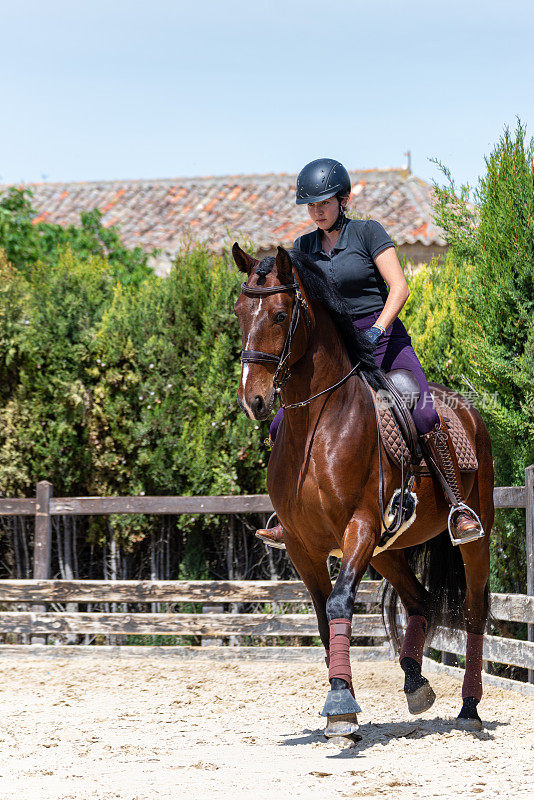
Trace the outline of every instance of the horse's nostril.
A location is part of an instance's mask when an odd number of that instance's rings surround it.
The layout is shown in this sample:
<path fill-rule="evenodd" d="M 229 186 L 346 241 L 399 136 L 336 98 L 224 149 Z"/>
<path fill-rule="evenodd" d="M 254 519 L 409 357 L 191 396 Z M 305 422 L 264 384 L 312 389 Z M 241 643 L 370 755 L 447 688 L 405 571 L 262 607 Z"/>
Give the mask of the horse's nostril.
<path fill-rule="evenodd" d="M 260 413 L 264 410 L 265 406 L 263 399 L 261 396 L 257 396 L 254 398 L 253 405 L 254 410 L 256 413 Z"/>
<path fill-rule="evenodd" d="M 251 408 L 253 412 L 254 416 L 258 417 L 264 414 L 266 410 L 266 408 L 263 397 L 257 395 L 251 403 Z"/>

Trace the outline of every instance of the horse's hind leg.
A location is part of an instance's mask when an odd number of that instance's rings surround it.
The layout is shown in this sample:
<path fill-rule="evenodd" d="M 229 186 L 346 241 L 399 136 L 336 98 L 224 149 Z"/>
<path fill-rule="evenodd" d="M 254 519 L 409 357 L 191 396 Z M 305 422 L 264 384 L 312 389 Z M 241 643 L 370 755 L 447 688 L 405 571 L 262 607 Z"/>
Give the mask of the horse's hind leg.
<path fill-rule="evenodd" d="M 457 726 L 469 730 L 479 730 L 483 727 L 476 708 L 482 697 L 482 661 L 483 639 L 488 613 L 488 585 L 490 565 L 489 540 L 494 518 L 493 489 L 493 462 L 489 440 L 486 445 L 477 443 L 477 451 L 479 467 L 474 484 L 467 502 L 480 517 L 486 535 L 482 538 L 459 546 L 465 570 L 466 582 L 466 592 L 464 609 L 465 625 L 467 634 L 466 655 L 466 663 L 462 689 L 463 706 L 457 719 Z"/>
<path fill-rule="evenodd" d="M 488 523 L 482 512 L 480 516 L 486 534 L 484 538 L 460 546 L 466 577 L 466 593 L 464 611 L 467 636 L 465 673 L 462 688 L 463 705 L 457 720 L 457 726 L 470 730 L 480 730 L 483 726 L 477 711 L 477 706 L 482 697 L 482 662 L 483 640 L 488 612 L 488 584 L 490 563 L 489 550 L 489 537 L 492 520 Z"/>
<path fill-rule="evenodd" d="M 482 661 L 483 639 L 488 611 L 488 595 L 487 586 L 489 575 L 489 551 L 488 534 L 484 538 L 460 546 L 466 574 L 466 592 L 464 612 L 467 636 L 466 651 L 466 662 L 462 690 L 463 705 L 457 720 L 457 726 L 470 730 L 479 730 L 483 727 L 476 708 L 482 697 Z"/>
<path fill-rule="evenodd" d="M 436 696 L 427 679 L 422 676 L 422 660 L 427 628 L 427 607 L 429 595 L 408 564 L 403 551 L 393 550 L 384 552 L 372 559 L 371 564 L 395 589 L 408 615 L 408 623 L 399 659 L 401 667 L 405 674 L 404 688 L 410 713 L 419 714 L 429 709 L 433 704 Z"/>

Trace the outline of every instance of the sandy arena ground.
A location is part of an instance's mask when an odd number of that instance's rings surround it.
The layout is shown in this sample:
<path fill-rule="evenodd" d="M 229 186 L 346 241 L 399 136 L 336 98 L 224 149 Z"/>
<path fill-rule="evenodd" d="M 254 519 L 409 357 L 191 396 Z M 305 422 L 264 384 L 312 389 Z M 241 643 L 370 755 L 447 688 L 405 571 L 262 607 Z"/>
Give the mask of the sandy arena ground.
<path fill-rule="evenodd" d="M 428 675 L 438 696 L 433 708 L 420 718 L 409 717 L 402 689 L 401 667 L 391 662 L 354 664 L 356 696 L 364 712 L 360 716 L 362 741 L 348 751 L 325 741 L 321 733 L 323 719 L 318 716 L 327 688 L 325 667 L 299 664 L 132 661 L 16 661 L 4 659 L 2 663 L 0 754 L 0 800 L 156 800 L 160 798 L 237 798 L 241 800 L 342 797 L 449 798 L 454 797 L 533 798 L 534 699 L 487 686 L 480 710 L 487 729 L 477 734 L 454 730 L 451 719 L 460 709 L 460 685 L 456 677 Z"/>

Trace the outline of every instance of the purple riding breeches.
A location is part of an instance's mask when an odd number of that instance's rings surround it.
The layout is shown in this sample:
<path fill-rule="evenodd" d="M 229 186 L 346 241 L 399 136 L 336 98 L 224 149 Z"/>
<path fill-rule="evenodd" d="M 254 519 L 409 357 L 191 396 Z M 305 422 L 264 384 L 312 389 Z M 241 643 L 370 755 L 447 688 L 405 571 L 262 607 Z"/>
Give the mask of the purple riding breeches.
<path fill-rule="evenodd" d="M 424 372 L 411 344 L 411 340 L 402 322 L 397 317 L 379 341 L 374 352 L 376 363 L 386 372 L 396 369 L 405 369 L 410 371 L 417 381 L 420 389 L 420 397 L 412 412 L 415 425 L 420 434 L 428 433 L 434 426 L 440 422 Z M 354 326 L 363 331 L 371 327 L 380 315 L 381 310 L 353 321 Z M 273 442 L 276 437 L 277 431 L 283 417 L 283 409 L 279 408 L 270 426 L 270 437 Z"/>

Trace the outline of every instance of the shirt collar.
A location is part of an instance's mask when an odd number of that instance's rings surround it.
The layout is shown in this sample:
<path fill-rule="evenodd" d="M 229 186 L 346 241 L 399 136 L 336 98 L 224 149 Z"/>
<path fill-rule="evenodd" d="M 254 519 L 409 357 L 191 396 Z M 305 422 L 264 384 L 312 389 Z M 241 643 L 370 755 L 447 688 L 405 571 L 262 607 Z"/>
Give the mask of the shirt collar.
<path fill-rule="evenodd" d="M 338 240 L 335 245 L 333 249 L 336 250 L 343 250 L 347 248 L 349 235 L 348 228 L 348 218 L 345 218 Z"/>
<path fill-rule="evenodd" d="M 346 218 L 341 230 L 338 240 L 333 250 L 338 251 L 346 249 L 348 245 L 348 225 L 349 219 Z M 315 234 L 312 250 L 313 253 L 318 253 L 323 250 L 321 238 L 321 231 L 318 227 L 314 232 Z"/>

